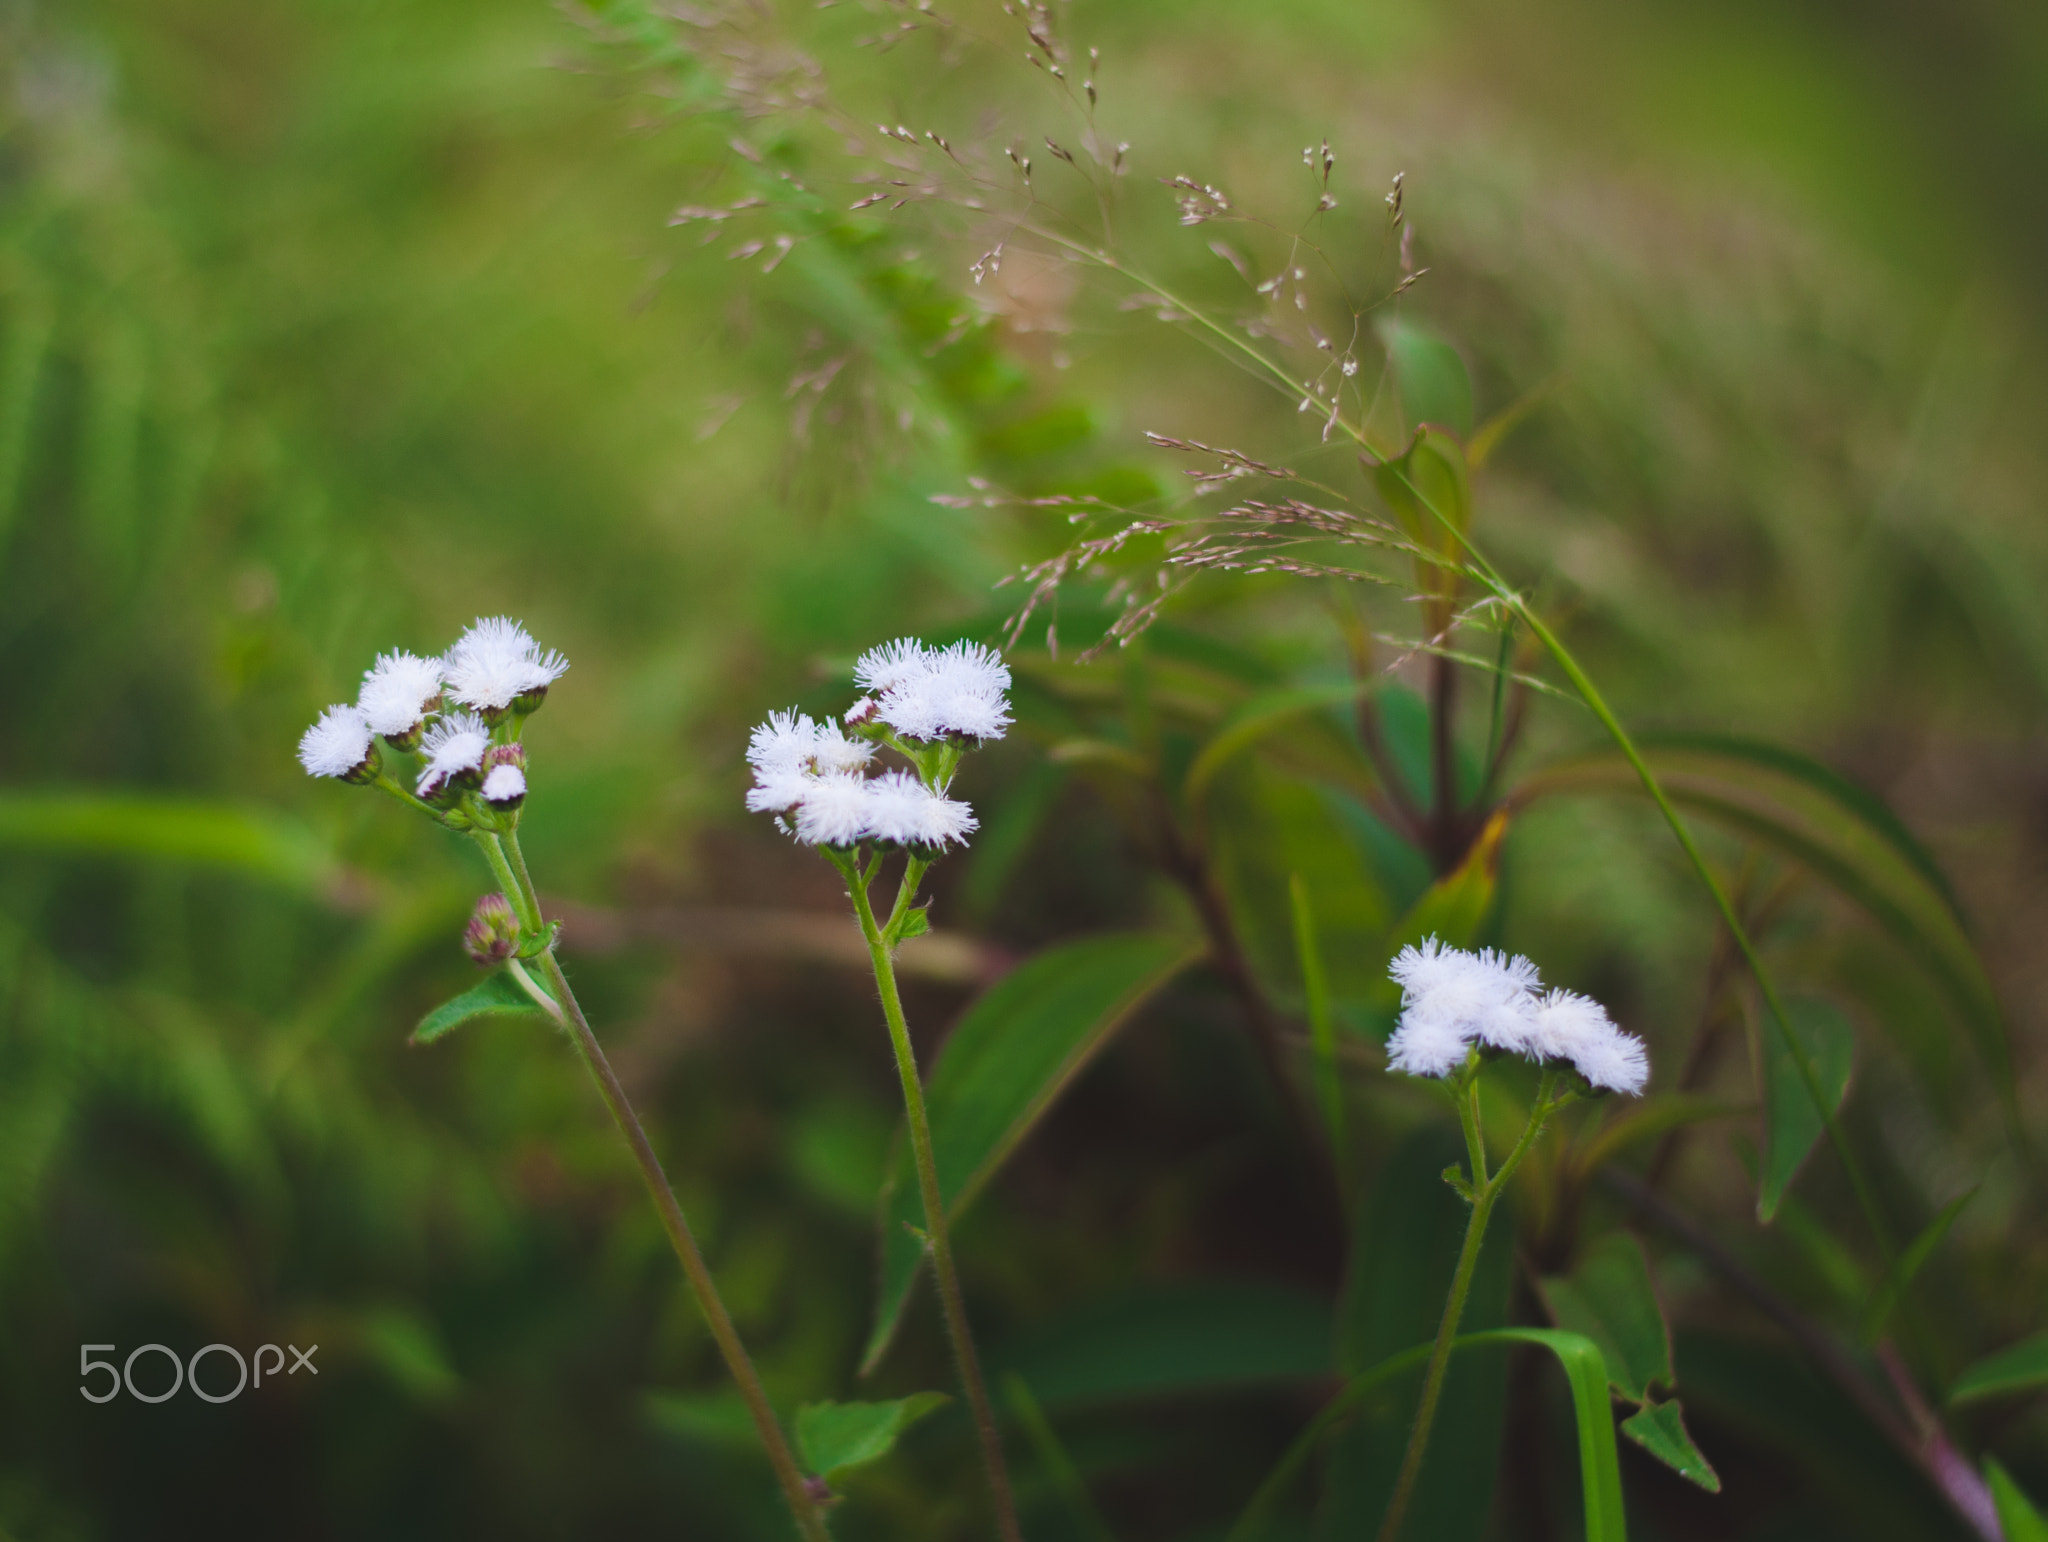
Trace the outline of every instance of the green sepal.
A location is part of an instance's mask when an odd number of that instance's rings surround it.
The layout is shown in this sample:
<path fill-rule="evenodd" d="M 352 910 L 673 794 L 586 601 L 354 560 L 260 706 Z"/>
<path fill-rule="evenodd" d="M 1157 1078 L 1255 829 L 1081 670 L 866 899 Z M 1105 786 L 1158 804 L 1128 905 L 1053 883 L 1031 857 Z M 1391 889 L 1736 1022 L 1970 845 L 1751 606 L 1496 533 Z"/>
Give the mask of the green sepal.
<path fill-rule="evenodd" d="M 561 931 L 561 922 L 547 922 L 538 932 L 523 933 L 515 955 L 521 959 L 528 959 L 540 956 L 553 948 Z"/>

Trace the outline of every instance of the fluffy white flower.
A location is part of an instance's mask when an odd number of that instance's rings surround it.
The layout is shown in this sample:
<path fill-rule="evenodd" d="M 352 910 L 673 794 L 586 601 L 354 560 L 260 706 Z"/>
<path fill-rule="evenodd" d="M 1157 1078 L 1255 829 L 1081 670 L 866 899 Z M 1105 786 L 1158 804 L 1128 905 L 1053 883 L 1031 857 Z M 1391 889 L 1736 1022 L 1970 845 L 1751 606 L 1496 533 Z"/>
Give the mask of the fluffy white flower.
<path fill-rule="evenodd" d="M 767 721 L 752 730 L 745 758 L 758 776 L 764 779 L 801 770 L 809 756 L 819 727 L 812 719 L 792 710 L 772 712 Z"/>
<path fill-rule="evenodd" d="M 925 674 L 930 667 L 934 652 L 917 639 L 904 637 L 871 650 L 856 663 L 855 681 L 871 693 L 882 694 Z"/>
<path fill-rule="evenodd" d="M 874 745 L 846 738 L 834 724 L 818 722 L 793 710 L 777 712 L 752 731 L 746 756 L 755 773 L 756 785 L 745 797 L 749 811 L 785 814 L 798 805 L 820 777 L 843 777 L 858 774 L 874 754 Z"/>
<path fill-rule="evenodd" d="M 355 706 L 337 704 L 326 709 L 318 720 L 303 733 L 298 748 L 298 758 L 308 774 L 318 777 L 346 777 L 364 767 L 372 752 L 372 731 L 362 712 Z"/>
<path fill-rule="evenodd" d="M 1419 1048 L 1403 1052 L 1397 1069 L 1409 1070 L 1409 1062 L 1444 1065 L 1444 1070 L 1410 1072 L 1442 1076 L 1462 1059 L 1462 1046 L 1454 1057 L 1448 1047 L 1454 1042 L 1461 1046 L 1478 1041 L 1493 1049 L 1526 1054 L 1532 1025 L 1535 989 L 1540 984 L 1535 966 L 1525 958 L 1512 958 L 1489 949 L 1478 953 L 1447 947 L 1431 936 L 1421 944 L 1404 948 L 1390 966 L 1390 976 L 1404 988 L 1404 1011 L 1394 1040 Z"/>
<path fill-rule="evenodd" d="M 449 694 L 455 702 L 486 712 L 503 712 L 519 697 L 530 692 L 542 692 L 569 667 L 566 658 L 556 650 L 543 650 L 520 624 L 507 617 L 479 618 L 448 651 L 443 664 Z"/>
<path fill-rule="evenodd" d="M 482 781 L 481 794 L 487 803 L 501 809 L 515 808 L 524 798 L 528 790 L 524 772 L 519 766 L 509 763 L 501 763 L 491 768 Z"/>
<path fill-rule="evenodd" d="M 978 825 L 970 806 L 926 787 L 913 774 L 894 770 L 865 783 L 869 802 L 867 834 L 874 839 L 902 844 L 939 848 L 963 841 Z"/>
<path fill-rule="evenodd" d="M 1648 1077 L 1647 1051 L 1641 1040 L 1617 1028 L 1599 1002 L 1569 991 L 1552 990 L 1539 1001 L 1534 1016 L 1531 1053 L 1533 1057 L 1569 1061 L 1590 1085 L 1632 1095 L 1639 1094 Z"/>
<path fill-rule="evenodd" d="M 1387 1042 L 1390 1069 L 1417 1076 L 1444 1077 L 1464 1062 L 1470 1041 L 1451 1018 L 1417 1017 L 1404 1014 L 1401 1024 Z"/>
<path fill-rule="evenodd" d="M 422 798 L 438 792 L 451 776 L 478 770 L 490 745 L 490 730 L 482 719 L 474 713 L 458 713 L 443 717 L 427 730 L 419 750 L 427 762 L 419 778 L 416 791 Z"/>
<path fill-rule="evenodd" d="M 806 793 L 816 781 L 815 777 L 799 771 L 778 771 L 759 776 L 756 785 L 746 793 L 745 805 L 749 812 L 786 814 L 802 801 Z"/>
<path fill-rule="evenodd" d="M 795 808 L 794 837 L 805 844 L 841 846 L 853 845 L 868 835 L 873 807 L 868 783 L 856 774 L 812 778 Z"/>
<path fill-rule="evenodd" d="M 876 678 L 892 677 L 892 684 L 881 688 L 878 716 L 901 734 L 923 740 L 952 736 L 987 740 L 1001 737 L 1011 720 L 1006 699 L 1012 676 L 998 654 L 971 642 L 960 642 L 938 653 L 926 649 L 921 667 L 887 675 L 880 660 L 869 673 Z"/>
<path fill-rule="evenodd" d="M 373 732 L 395 739 L 407 736 L 420 724 L 429 706 L 443 691 L 442 660 L 426 659 L 402 651 L 380 655 L 373 668 L 366 672 L 356 703 Z"/>

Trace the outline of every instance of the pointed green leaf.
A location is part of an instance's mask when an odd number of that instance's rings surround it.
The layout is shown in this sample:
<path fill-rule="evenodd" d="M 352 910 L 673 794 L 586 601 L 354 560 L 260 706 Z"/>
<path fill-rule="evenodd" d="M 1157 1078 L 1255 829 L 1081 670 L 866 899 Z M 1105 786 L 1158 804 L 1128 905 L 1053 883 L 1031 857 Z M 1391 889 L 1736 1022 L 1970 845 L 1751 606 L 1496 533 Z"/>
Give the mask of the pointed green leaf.
<path fill-rule="evenodd" d="M 1456 439 L 1436 426 L 1419 427 L 1402 456 L 1372 467 L 1374 485 L 1415 546 L 1455 562 L 1463 553 L 1458 536 L 1469 528 L 1471 501 L 1468 467 Z M 1443 592 L 1449 587 L 1448 576 L 1440 564 L 1418 556 L 1418 569 L 1424 591 Z"/>
<path fill-rule="evenodd" d="M 1956 1379 L 1949 1393 L 1949 1403 L 1954 1404 L 2006 1393 L 2029 1391 L 2048 1386 L 2048 1331 L 2043 1331 L 1980 1360 L 1968 1368 Z"/>
<path fill-rule="evenodd" d="M 924 935 L 930 930 L 928 912 L 928 906 L 910 909 L 904 915 L 899 933 L 899 940 L 907 940 Z"/>
<path fill-rule="evenodd" d="M 949 1036 L 926 1082 L 934 1155 L 949 1216 L 958 1217 L 1086 1063 L 1141 1004 L 1201 955 L 1182 937 L 1154 931 L 1099 935 L 1049 949 L 1012 971 L 975 1001 Z M 879 1363 L 901 1318 L 924 1248 L 910 1228 L 924 1222 L 917 1187 L 909 1178 L 907 1156 L 901 1152 L 880 1204 L 881 1279 L 875 1322 L 863 1359 L 864 1372 Z"/>
<path fill-rule="evenodd" d="M 1823 1131 L 1822 1120 L 1803 1078 L 1775 1025 L 1764 1024 L 1759 1031 L 1766 1124 L 1765 1150 L 1759 1177 L 1758 1218 L 1767 1223 L 1773 1219 L 1788 1188 Z M 1844 1015 L 1831 1004 L 1811 998 L 1792 998 L 1785 1003 L 1788 1024 L 1806 1052 L 1830 1110 L 1838 1112 L 1846 1094 L 1854 1059 L 1854 1030 Z"/>
<path fill-rule="evenodd" d="M 1403 317 L 1390 317 L 1379 322 L 1377 330 L 1392 362 L 1397 390 L 1409 425 L 1434 423 L 1463 437 L 1471 435 L 1474 419 L 1474 394 L 1469 374 L 1460 354 L 1452 345 L 1428 329 Z"/>
<path fill-rule="evenodd" d="M 906 1428 L 950 1400 L 944 1393 L 924 1392 L 890 1402 L 814 1403 L 799 1408 L 795 1424 L 796 1440 L 801 1458 L 812 1473 L 829 1480 L 838 1473 L 877 1460 L 888 1453 Z"/>
<path fill-rule="evenodd" d="M 1599 1346 L 1605 1358 L 1611 1384 L 1632 1402 L 1645 1403 L 1655 1383 L 1670 1381 L 1673 1376 L 1668 1328 L 1640 1244 L 1626 1232 L 1612 1232 L 1592 1245 L 1569 1276 L 1544 1278 L 1538 1287 L 1559 1328 L 1584 1335 Z"/>
<path fill-rule="evenodd" d="M 1581 1469 L 1586 1542 L 1626 1542 L 1626 1519 L 1621 1490 L 1618 1451 L 1605 1359 L 1600 1349 L 1587 1337 L 1564 1331 L 1527 1328 L 1506 1328 L 1471 1337 L 1471 1341 L 1515 1341 L 1539 1344 L 1553 1352 L 1566 1374 L 1573 1400 Z"/>
<path fill-rule="evenodd" d="M 1984 1465 L 1985 1475 L 1990 1486 L 1998 1520 L 2005 1542 L 2048 1542 L 2048 1519 L 2018 1486 L 1999 1463 L 1987 1458 Z"/>
<path fill-rule="evenodd" d="M 1647 1403 L 1621 1424 L 1621 1432 L 1644 1450 L 1690 1481 L 1711 1493 L 1720 1493 L 1721 1482 L 1711 1465 L 1699 1451 L 1684 1423 L 1680 1403 L 1672 1400 L 1661 1403 Z"/>
<path fill-rule="evenodd" d="M 507 970 L 496 970 L 473 988 L 445 1002 L 422 1018 L 409 1040 L 416 1045 L 428 1045 L 471 1019 L 487 1015 L 545 1014 Z"/>
<path fill-rule="evenodd" d="M 1941 1243 L 1948 1231 L 1981 1186 L 1972 1186 L 1950 1202 L 1899 1256 L 1871 1298 L 1862 1321 L 1862 1336 L 1867 1343 L 1873 1343 L 1880 1337 L 1900 1296 Z"/>

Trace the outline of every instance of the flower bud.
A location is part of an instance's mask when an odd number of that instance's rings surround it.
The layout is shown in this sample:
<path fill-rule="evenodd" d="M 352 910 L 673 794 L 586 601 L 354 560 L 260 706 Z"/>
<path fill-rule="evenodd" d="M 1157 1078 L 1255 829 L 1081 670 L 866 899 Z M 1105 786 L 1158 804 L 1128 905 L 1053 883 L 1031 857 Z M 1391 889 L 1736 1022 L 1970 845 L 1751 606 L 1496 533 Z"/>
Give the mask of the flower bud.
<path fill-rule="evenodd" d="M 510 958 L 517 949 L 521 928 L 513 908 L 502 894 L 493 893 L 480 897 L 464 933 L 464 946 L 470 957 L 481 966 L 489 967 Z"/>
<path fill-rule="evenodd" d="M 512 743 L 494 746 L 484 755 L 481 771 L 480 795 L 497 812 L 509 813 L 518 809 L 526 797 L 525 757 L 522 745 Z"/>

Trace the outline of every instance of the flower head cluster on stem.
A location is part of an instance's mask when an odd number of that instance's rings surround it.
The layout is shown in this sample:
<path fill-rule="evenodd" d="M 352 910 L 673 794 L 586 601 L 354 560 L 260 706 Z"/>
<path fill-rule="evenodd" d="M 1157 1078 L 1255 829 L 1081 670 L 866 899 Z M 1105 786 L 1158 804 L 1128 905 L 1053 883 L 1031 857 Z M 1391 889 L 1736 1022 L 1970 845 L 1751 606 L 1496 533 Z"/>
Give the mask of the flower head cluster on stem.
<path fill-rule="evenodd" d="M 838 723 L 818 722 L 793 710 L 776 712 L 753 730 L 746 755 L 756 782 L 745 798 L 750 811 L 775 814 L 780 827 L 802 843 L 844 852 L 867 842 L 914 851 L 928 859 L 965 842 L 978 826 L 970 805 L 946 795 L 961 756 L 971 747 L 1003 736 L 1011 720 L 1008 704 L 1009 671 L 996 653 L 969 642 L 936 649 L 910 637 L 874 649 L 858 661 L 854 678 L 867 692 Z M 879 748 L 900 754 L 910 766 L 870 773 Z"/>
<path fill-rule="evenodd" d="M 1444 1078 L 1463 1068 L 1472 1054 L 1514 1054 L 1548 1067 L 1570 1066 L 1590 1089 L 1638 1095 L 1647 1081 L 1648 1061 L 1642 1040 L 1617 1028 L 1599 1002 L 1565 989 L 1543 990 L 1538 969 L 1529 959 L 1486 949 L 1475 952 L 1448 946 L 1433 937 L 1402 949 L 1389 968 L 1390 977 L 1403 988 L 1403 1012 L 1388 1046 L 1390 1068 L 1411 1075 Z"/>

